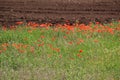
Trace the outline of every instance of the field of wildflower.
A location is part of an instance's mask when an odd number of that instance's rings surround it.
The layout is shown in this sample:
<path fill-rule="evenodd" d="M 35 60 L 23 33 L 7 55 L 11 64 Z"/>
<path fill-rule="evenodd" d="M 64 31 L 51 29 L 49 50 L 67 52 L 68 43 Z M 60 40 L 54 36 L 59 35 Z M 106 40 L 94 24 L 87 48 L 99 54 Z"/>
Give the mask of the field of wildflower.
<path fill-rule="evenodd" d="M 89 25 L 74 23 L 73 25 L 63 24 L 58 24 L 54 25 L 54 26 L 50 23 L 39 24 L 34 22 L 29 22 L 25 24 L 21 22 L 16 22 L 17 26 L 11 26 L 8 28 L 4 26 L 0 26 L 0 64 L 0 80 L 120 80 L 120 26 L 120 21 L 116 21 L 118 22 L 114 22 L 107 24 L 100 24 L 99 22 L 93 23 L 87 24 Z"/>

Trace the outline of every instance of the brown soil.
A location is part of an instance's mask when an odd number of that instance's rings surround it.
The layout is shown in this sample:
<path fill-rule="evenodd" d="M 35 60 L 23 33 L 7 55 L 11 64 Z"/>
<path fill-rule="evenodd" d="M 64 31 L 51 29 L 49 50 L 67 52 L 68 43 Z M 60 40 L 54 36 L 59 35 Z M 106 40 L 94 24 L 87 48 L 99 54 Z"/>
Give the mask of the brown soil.
<path fill-rule="evenodd" d="M 10 25 L 15 23 L 13 22 L 20 21 L 25 21 L 23 22 L 33 21 L 41 23 L 46 22 L 50 22 L 54 24 L 56 23 L 60 23 L 65 21 L 66 20 L 70 20 L 71 24 L 73 22 L 75 22 L 75 20 L 79 20 L 80 23 L 86 23 L 86 24 L 90 22 L 90 21 L 94 22 L 96 21 L 104 23 L 106 22 L 110 22 L 112 20 L 116 20 L 120 19 L 120 2 L 117 0 L 100 0 L 92 2 L 92 0 L 87 0 L 90 2 L 84 2 L 83 0 L 78 2 L 77 2 L 70 0 L 62 0 L 64 1 L 58 0 L 50 0 L 52 1 L 46 0 L 47 1 L 43 0 L 0 0 L 0 24 L 4 25 L 8 24 Z M 77 1 L 79 0 L 75 0 Z"/>

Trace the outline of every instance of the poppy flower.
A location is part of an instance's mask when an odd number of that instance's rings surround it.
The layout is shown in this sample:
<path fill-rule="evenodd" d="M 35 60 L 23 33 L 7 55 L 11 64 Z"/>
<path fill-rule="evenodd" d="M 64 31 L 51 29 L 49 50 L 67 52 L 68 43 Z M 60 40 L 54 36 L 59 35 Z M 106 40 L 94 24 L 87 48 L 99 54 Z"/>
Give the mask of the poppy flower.
<path fill-rule="evenodd" d="M 96 24 L 100 24 L 100 22 L 96 22 Z"/>
<path fill-rule="evenodd" d="M 67 36 L 63 36 L 65 40 L 67 37 Z"/>
<path fill-rule="evenodd" d="M 24 23 L 21 21 L 16 22 L 17 25 L 20 25 Z"/>
<path fill-rule="evenodd" d="M 81 55 L 79 54 L 76 55 L 80 58 L 81 58 Z"/>
<path fill-rule="evenodd" d="M 74 32 L 74 27 L 72 26 L 66 26 L 66 28 L 69 32 L 70 31 Z"/>
<path fill-rule="evenodd" d="M 38 38 L 37 42 L 41 42 L 40 38 L 39 40 Z"/>
<path fill-rule="evenodd" d="M 2 50 L 0 50 L 0 55 L 2 52 Z"/>
<path fill-rule="evenodd" d="M 70 34 L 71 33 L 67 31 L 66 34 Z"/>
<path fill-rule="evenodd" d="M 29 46 L 27 45 L 23 45 L 23 48 L 27 48 Z"/>
<path fill-rule="evenodd" d="M 47 24 L 40 24 L 40 27 L 47 27 Z"/>
<path fill-rule="evenodd" d="M 3 31 L 6 31 L 7 29 L 6 25 L 5 27 L 4 25 L 2 28 Z"/>
<path fill-rule="evenodd" d="M 42 35 L 41 36 L 42 39 L 46 37 Z"/>
<path fill-rule="evenodd" d="M 71 41 L 67 43 L 71 44 L 69 45 L 72 45 L 74 43 Z"/>
<path fill-rule="evenodd" d="M 30 47 L 30 52 L 34 53 L 35 49 L 34 47 Z"/>
<path fill-rule="evenodd" d="M 10 45 L 8 43 L 4 43 L 3 42 L 2 47 L 8 47 Z"/>
<path fill-rule="evenodd" d="M 112 34 L 114 34 L 114 29 L 110 28 L 108 28 L 108 32 Z"/>
<path fill-rule="evenodd" d="M 53 48 L 52 44 L 49 44 L 47 45 L 51 48 Z"/>
<path fill-rule="evenodd" d="M 44 46 L 44 42 L 40 44 L 38 44 L 38 47 Z"/>
<path fill-rule="evenodd" d="M 6 51 L 7 49 L 8 48 L 3 48 L 3 51 Z"/>
<path fill-rule="evenodd" d="M 99 42 L 99 41 L 95 39 L 94 41 L 95 43 Z"/>
<path fill-rule="evenodd" d="M 84 51 L 83 50 L 79 50 L 80 53 Z"/>
<path fill-rule="evenodd" d="M 59 52 L 60 52 L 60 49 L 58 48 L 53 48 L 54 51 Z"/>
<path fill-rule="evenodd" d="M 21 53 L 25 53 L 25 51 L 23 50 L 19 49 L 17 50 Z"/>
<path fill-rule="evenodd" d="M 85 41 L 82 39 L 78 40 L 82 43 Z"/>
<path fill-rule="evenodd" d="M 56 37 L 52 37 L 52 41 L 55 41 Z"/>
<path fill-rule="evenodd" d="M 10 30 L 14 30 L 16 27 L 17 26 L 10 26 Z"/>

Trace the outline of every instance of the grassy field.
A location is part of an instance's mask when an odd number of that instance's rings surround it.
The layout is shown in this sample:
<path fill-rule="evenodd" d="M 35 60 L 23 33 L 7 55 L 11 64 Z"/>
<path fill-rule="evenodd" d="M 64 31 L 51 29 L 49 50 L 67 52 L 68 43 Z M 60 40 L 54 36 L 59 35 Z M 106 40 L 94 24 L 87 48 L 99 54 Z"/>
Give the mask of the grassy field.
<path fill-rule="evenodd" d="M 47 23 L 45 24 L 40 24 L 32 23 L 32 22 L 25 25 L 23 24 L 16 27 L 12 26 L 8 29 L 5 27 L 1 27 L 0 34 L 0 76 L 1 80 L 120 80 L 120 48 L 120 22 L 114 22 L 110 24 L 108 24 L 102 25 L 98 23 L 94 24 L 90 23 L 89 25 L 79 24 L 77 24 L 77 23 L 72 26 L 66 25 L 61 25 L 59 24 L 54 27 Z M 18 24 L 22 24 L 19 21 Z M 42 27 L 37 27 L 40 26 Z"/>

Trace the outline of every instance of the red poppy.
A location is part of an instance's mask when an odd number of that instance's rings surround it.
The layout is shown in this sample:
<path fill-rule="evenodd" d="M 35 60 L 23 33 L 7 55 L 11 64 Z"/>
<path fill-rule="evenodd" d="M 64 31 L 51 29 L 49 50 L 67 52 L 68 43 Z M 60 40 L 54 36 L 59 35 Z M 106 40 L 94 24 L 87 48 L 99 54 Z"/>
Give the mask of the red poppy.
<path fill-rule="evenodd" d="M 4 25 L 2 28 L 3 31 L 6 31 L 7 29 L 6 25 L 5 27 Z"/>
<path fill-rule="evenodd" d="M 2 50 L 0 50 L 0 55 L 2 52 Z"/>
<path fill-rule="evenodd" d="M 67 36 L 63 36 L 65 40 L 67 37 Z"/>
<path fill-rule="evenodd" d="M 99 42 L 99 41 L 95 39 L 94 41 L 95 43 Z"/>
<path fill-rule="evenodd" d="M 80 39 L 80 42 L 83 43 L 85 41 L 82 39 Z"/>
<path fill-rule="evenodd" d="M 46 37 L 42 35 L 41 36 L 42 39 Z"/>
<path fill-rule="evenodd" d="M 96 22 L 96 24 L 100 24 L 100 22 Z"/>
<path fill-rule="evenodd" d="M 44 42 L 40 43 L 42 44 L 38 44 L 38 47 L 44 46 Z"/>
<path fill-rule="evenodd" d="M 49 44 L 47 45 L 51 48 L 53 48 L 52 44 Z"/>
<path fill-rule="evenodd" d="M 40 27 L 48 27 L 47 24 L 40 24 Z"/>
<path fill-rule="evenodd" d="M 110 28 L 108 28 L 108 32 L 112 34 L 114 34 L 114 29 Z"/>
<path fill-rule="evenodd" d="M 67 43 L 71 44 L 70 45 L 74 43 L 71 41 Z"/>
<path fill-rule="evenodd" d="M 79 50 L 80 53 L 84 51 L 83 50 Z"/>
<path fill-rule="evenodd" d="M 67 30 L 72 31 L 74 31 L 74 27 L 70 26 L 67 26 Z"/>
<path fill-rule="evenodd" d="M 66 34 L 70 34 L 71 33 L 67 31 Z"/>
<path fill-rule="evenodd" d="M 57 51 L 55 52 L 60 52 L 60 49 L 58 48 L 53 48 L 53 50 Z"/>
<path fill-rule="evenodd" d="M 76 55 L 80 58 L 81 58 L 81 55 L 79 54 Z"/>
<path fill-rule="evenodd" d="M 16 22 L 17 25 L 20 25 L 24 23 L 21 21 Z"/>
<path fill-rule="evenodd" d="M 17 50 L 21 53 L 25 53 L 25 51 L 23 50 L 19 49 Z"/>
<path fill-rule="evenodd" d="M 10 26 L 10 30 L 14 30 L 16 27 L 17 26 Z"/>
<path fill-rule="evenodd" d="M 34 53 L 35 49 L 36 48 L 32 47 L 30 48 L 30 52 Z"/>
<path fill-rule="evenodd" d="M 55 41 L 56 37 L 52 37 L 52 41 Z"/>

